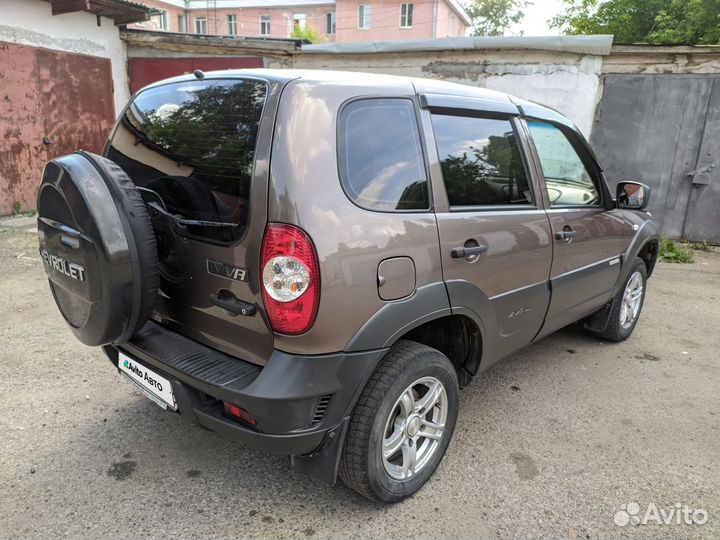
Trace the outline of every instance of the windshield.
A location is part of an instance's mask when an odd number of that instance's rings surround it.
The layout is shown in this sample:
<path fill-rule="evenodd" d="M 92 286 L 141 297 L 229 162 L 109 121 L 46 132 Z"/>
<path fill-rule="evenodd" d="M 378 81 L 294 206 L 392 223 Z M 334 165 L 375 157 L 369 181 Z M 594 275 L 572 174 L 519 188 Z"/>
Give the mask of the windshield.
<path fill-rule="evenodd" d="M 148 89 L 137 95 L 120 120 L 109 146 L 107 155 L 130 175 L 150 207 L 153 220 L 170 220 L 190 237 L 222 242 L 238 240 L 247 224 L 250 187 L 254 163 L 257 135 L 267 92 L 265 83 L 251 80 L 225 79 L 191 81 L 164 85 Z"/>

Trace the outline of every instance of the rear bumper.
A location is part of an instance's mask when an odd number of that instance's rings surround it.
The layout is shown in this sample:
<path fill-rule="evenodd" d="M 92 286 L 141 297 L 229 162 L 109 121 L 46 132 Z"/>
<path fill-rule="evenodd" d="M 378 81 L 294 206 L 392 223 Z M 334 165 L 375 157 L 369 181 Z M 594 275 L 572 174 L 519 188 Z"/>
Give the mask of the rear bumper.
<path fill-rule="evenodd" d="M 321 447 L 327 434 L 334 431 L 350 413 L 367 379 L 386 350 L 311 356 L 292 355 L 275 350 L 264 368 L 212 349 L 152 322 L 148 322 L 128 343 L 103 348 L 117 367 L 117 351 L 121 350 L 169 379 L 172 384 L 179 412 L 192 418 L 203 427 L 261 449 L 288 455 L 309 454 Z M 233 419 L 224 412 L 222 401 L 227 401 L 248 411 L 257 421 L 256 428 Z"/>

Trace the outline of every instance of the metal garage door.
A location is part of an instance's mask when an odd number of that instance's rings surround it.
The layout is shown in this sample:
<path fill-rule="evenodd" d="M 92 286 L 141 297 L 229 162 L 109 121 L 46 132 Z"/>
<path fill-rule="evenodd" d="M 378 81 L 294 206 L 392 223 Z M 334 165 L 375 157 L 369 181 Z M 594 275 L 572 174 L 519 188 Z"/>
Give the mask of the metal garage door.
<path fill-rule="evenodd" d="M 205 71 L 248 68 L 263 68 L 263 59 L 259 57 L 213 57 L 151 58 L 141 57 L 143 58 L 132 58 L 128 60 L 130 79 L 131 93 L 137 92 L 140 88 L 163 79 L 193 72 L 198 69 Z"/>
<path fill-rule="evenodd" d="M 10 213 L 17 201 L 23 209 L 34 208 L 37 189 L 42 169 L 47 160 L 80 148 L 100 153 L 114 120 L 113 87 L 110 60 L 83 55 L 0 42 L 0 183 L 0 215 Z"/>
<path fill-rule="evenodd" d="M 599 105 L 592 137 L 593 145 L 605 170 L 612 187 L 620 180 L 633 180 L 645 182 L 652 187 L 650 209 L 660 225 L 662 234 L 669 237 L 720 243 L 720 77 L 700 75 L 605 75 L 602 100 Z"/>

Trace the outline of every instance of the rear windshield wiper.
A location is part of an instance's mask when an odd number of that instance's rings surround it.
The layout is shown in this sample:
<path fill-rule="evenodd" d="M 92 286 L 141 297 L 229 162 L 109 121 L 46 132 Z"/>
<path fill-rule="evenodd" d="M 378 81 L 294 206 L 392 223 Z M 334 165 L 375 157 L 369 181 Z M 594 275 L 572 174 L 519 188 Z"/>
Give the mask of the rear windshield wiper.
<path fill-rule="evenodd" d="M 146 204 L 162 215 L 172 220 L 176 223 L 185 226 L 216 227 L 239 227 L 239 224 L 230 222 L 225 222 L 189 219 L 182 218 L 171 213 L 166 210 L 160 205 L 154 202 L 151 202 Z"/>

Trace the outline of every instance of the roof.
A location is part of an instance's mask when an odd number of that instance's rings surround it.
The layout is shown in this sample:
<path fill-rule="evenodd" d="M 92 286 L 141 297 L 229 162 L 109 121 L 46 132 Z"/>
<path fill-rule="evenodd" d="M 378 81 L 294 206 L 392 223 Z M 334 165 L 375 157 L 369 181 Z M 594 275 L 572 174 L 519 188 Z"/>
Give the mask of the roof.
<path fill-rule="evenodd" d="M 149 20 L 152 15 L 158 15 L 160 11 L 145 6 L 141 4 L 125 0 L 44 0 L 52 5 L 52 14 L 55 16 L 67 13 L 84 11 L 95 15 L 113 19 L 114 23 L 119 26 Z"/>
<path fill-rule="evenodd" d="M 330 43 L 311 45 L 303 45 L 303 53 L 327 54 L 344 53 L 362 54 L 367 53 L 386 53 L 432 51 L 469 50 L 477 49 L 492 50 L 537 50 L 595 55 L 605 56 L 610 54 L 613 39 L 613 35 L 593 35 L 589 36 L 563 36 L 529 37 L 519 36 L 442 38 L 418 40 L 340 43 Z"/>
<path fill-rule="evenodd" d="M 458 0 L 446 0 L 449 5 L 464 22 L 469 26 L 473 23 L 470 17 Z"/>

